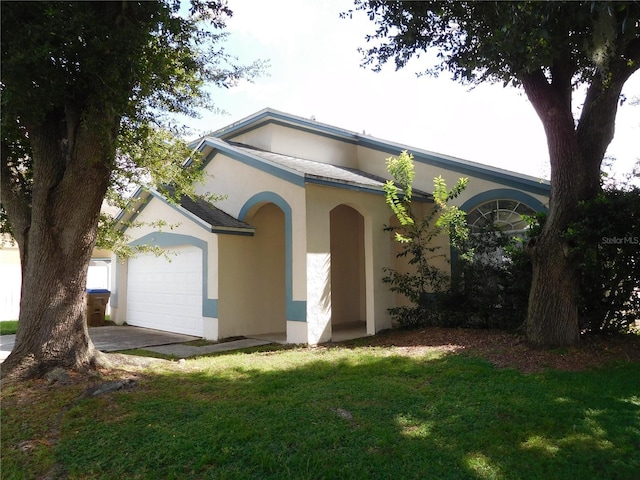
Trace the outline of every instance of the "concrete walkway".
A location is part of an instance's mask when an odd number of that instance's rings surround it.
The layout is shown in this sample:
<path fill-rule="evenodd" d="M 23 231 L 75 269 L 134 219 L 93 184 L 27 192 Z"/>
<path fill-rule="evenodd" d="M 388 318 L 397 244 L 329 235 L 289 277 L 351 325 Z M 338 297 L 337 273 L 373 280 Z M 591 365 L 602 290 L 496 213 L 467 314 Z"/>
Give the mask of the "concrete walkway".
<path fill-rule="evenodd" d="M 269 344 L 274 342 L 266 340 L 249 338 L 198 347 L 183 344 L 200 338 L 198 337 L 131 326 L 106 326 L 89 328 L 89 334 L 94 344 L 100 351 L 109 352 L 137 349 L 142 349 L 183 358 Z M 4 361 L 12 350 L 15 343 L 15 335 L 2 335 L 0 339 L 0 362 Z"/>

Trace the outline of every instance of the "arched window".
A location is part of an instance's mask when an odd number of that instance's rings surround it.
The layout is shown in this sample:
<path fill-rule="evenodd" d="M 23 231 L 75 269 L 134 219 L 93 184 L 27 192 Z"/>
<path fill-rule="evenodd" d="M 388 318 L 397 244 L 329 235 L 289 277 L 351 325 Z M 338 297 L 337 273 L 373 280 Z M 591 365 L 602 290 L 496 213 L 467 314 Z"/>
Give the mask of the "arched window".
<path fill-rule="evenodd" d="M 536 212 L 533 208 L 519 201 L 506 199 L 499 199 L 486 202 L 470 210 L 467 214 L 467 222 L 471 233 L 481 233 L 488 225 L 495 224 L 505 233 L 516 233 L 521 232 L 527 229 L 528 224 L 522 215 L 533 216 Z"/>

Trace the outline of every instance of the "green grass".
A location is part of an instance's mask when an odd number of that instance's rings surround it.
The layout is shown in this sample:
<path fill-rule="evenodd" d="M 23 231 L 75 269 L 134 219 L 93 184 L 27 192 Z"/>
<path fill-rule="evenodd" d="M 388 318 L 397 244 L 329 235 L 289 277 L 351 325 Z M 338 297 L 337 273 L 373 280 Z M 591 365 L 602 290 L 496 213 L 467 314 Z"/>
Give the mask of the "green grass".
<path fill-rule="evenodd" d="M 498 370 L 484 360 L 458 355 L 402 356 L 391 348 L 363 348 L 304 348 L 252 353 L 237 352 L 162 366 L 146 372 L 135 389 L 81 401 L 65 411 L 62 407 L 75 393 L 72 387 L 49 387 L 40 399 L 21 409 L 2 404 L 2 478 L 39 478 L 54 466 L 70 479 L 474 479 L 640 479 L 640 364 L 629 363 L 586 372 L 548 372 L 525 375 L 512 370 Z M 57 442 L 49 448 L 38 446 L 35 452 L 23 453 L 14 447 L 24 441 L 49 436 L 57 417 Z M 2 392 L 10 399 L 19 392 L 16 386 Z"/>
<path fill-rule="evenodd" d="M 0 335 L 4 335 L 15 334 L 17 331 L 18 325 L 18 321 L 16 320 L 12 320 L 10 321 L 0 321 Z"/>
<path fill-rule="evenodd" d="M 17 332 L 18 324 L 18 320 L 13 320 L 9 321 L 0 321 L 0 335 L 5 335 L 14 334 Z M 105 315 L 105 320 L 110 323 L 110 315 Z"/>

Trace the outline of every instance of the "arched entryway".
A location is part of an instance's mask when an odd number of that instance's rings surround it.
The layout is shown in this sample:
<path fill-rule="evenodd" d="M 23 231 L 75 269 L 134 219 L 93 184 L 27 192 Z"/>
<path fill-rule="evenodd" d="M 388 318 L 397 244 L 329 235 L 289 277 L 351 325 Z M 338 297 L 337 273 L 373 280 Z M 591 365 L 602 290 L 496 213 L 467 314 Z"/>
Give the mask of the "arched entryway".
<path fill-rule="evenodd" d="M 241 238 L 221 238 L 220 269 L 225 274 L 220 276 L 220 328 L 224 330 L 224 336 L 247 335 L 262 335 L 266 334 L 286 340 L 286 285 L 285 262 L 285 219 L 283 211 L 274 203 L 263 203 L 253 207 L 242 220 L 256 228 L 254 236 Z"/>
<path fill-rule="evenodd" d="M 330 212 L 331 285 L 331 317 L 332 341 L 338 341 L 343 339 L 360 337 L 366 335 L 366 278 L 365 261 L 364 218 L 357 210 L 346 205 L 339 205 Z"/>

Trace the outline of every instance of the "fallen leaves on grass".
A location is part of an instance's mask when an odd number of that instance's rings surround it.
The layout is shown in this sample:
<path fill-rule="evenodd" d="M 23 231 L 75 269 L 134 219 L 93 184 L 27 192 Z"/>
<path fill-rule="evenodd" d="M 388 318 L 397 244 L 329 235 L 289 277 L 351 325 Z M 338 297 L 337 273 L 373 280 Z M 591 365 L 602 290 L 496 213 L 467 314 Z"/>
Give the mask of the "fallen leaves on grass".
<path fill-rule="evenodd" d="M 457 329 L 431 327 L 415 330 L 392 330 L 367 339 L 368 345 L 382 347 L 395 347 L 396 353 L 404 354 L 412 356 L 434 351 L 440 351 L 446 353 L 465 353 L 482 357 L 487 359 L 499 368 L 512 368 L 527 373 L 537 372 L 547 369 L 555 369 L 569 371 L 578 371 L 605 365 L 615 361 L 640 362 L 640 335 L 587 335 L 582 337 L 579 345 L 567 349 L 541 350 L 530 348 L 521 335 L 497 330 Z"/>

